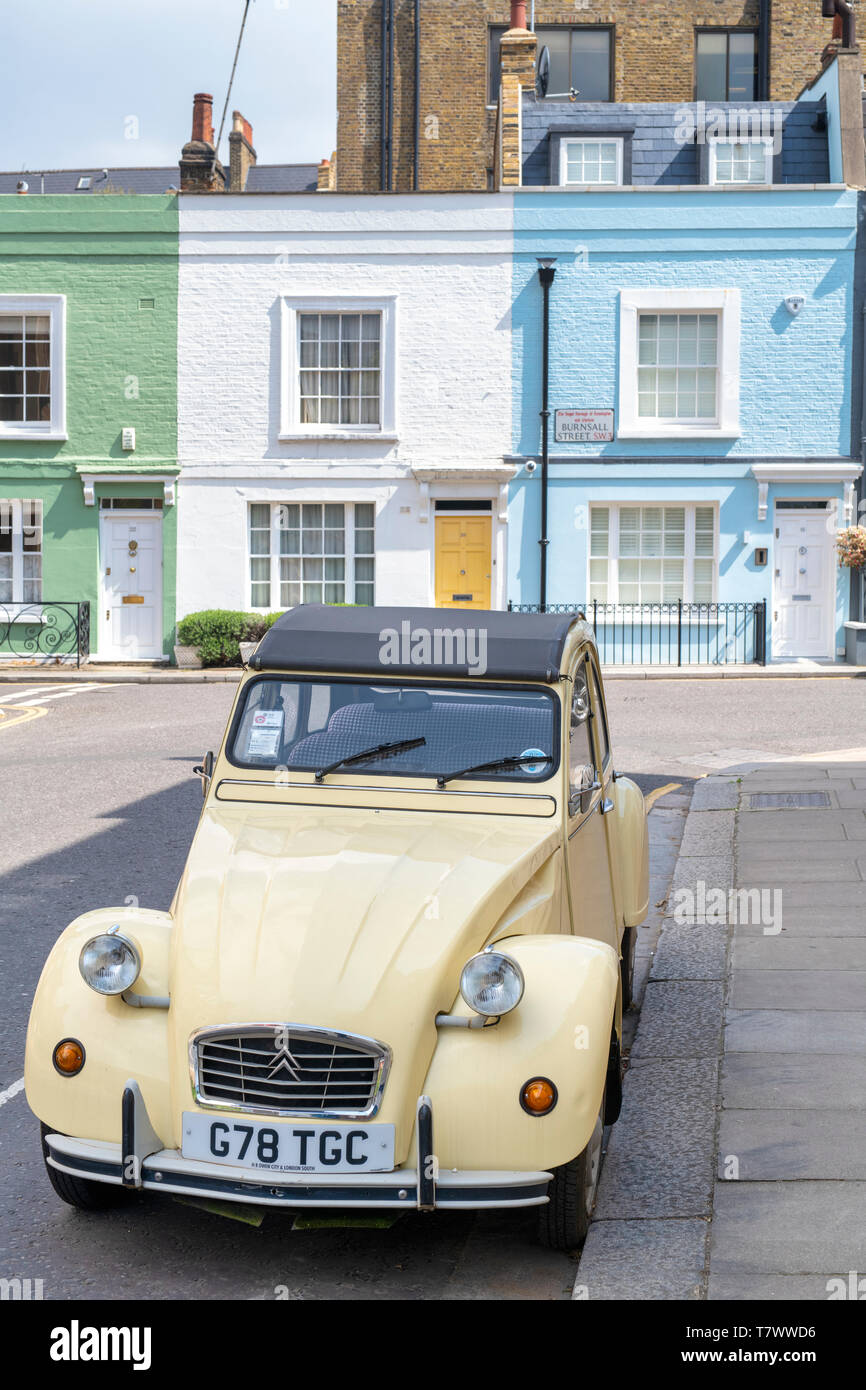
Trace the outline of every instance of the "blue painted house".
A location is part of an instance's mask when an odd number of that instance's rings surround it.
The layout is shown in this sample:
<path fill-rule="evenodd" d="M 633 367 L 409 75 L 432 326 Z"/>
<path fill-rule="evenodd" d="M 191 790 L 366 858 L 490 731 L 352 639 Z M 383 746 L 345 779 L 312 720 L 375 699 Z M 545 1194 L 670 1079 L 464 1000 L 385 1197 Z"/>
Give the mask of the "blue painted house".
<path fill-rule="evenodd" d="M 834 61 L 798 102 L 749 107 L 586 104 L 522 95 L 522 186 L 515 191 L 513 282 L 513 481 L 510 491 L 509 596 L 514 605 L 539 603 L 541 551 L 547 551 L 547 603 L 592 606 L 606 659 L 716 662 L 732 659 L 835 660 L 844 649 L 844 623 L 849 615 L 849 574 L 838 567 L 834 544 L 837 527 L 851 523 L 861 466 L 853 422 L 859 408 L 853 369 L 857 193 L 845 185 L 837 65 Z M 549 296 L 549 435 L 547 468 L 542 455 L 543 303 L 538 260 L 554 261 Z M 548 536 L 542 536 L 542 475 L 547 472 Z"/>

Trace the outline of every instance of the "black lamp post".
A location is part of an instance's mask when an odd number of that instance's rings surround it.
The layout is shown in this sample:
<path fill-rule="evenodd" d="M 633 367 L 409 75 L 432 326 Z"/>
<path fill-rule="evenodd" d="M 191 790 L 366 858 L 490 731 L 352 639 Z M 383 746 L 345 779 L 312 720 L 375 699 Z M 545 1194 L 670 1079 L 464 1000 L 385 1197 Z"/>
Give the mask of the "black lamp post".
<path fill-rule="evenodd" d="M 542 391 L 541 428 L 542 450 L 540 551 L 540 610 L 545 613 L 547 602 L 547 549 L 549 545 L 548 530 L 549 420 L 549 338 L 550 316 L 550 290 L 556 274 L 556 257 L 543 258 L 538 256 L 538 273 L 543 295 L 542 363 Z"/>

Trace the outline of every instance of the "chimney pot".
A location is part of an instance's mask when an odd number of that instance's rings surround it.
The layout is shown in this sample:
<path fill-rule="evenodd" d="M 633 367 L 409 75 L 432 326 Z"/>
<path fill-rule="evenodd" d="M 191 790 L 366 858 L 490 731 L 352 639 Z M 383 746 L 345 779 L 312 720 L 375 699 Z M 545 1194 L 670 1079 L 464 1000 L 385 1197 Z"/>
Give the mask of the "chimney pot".
<path fill-rule="evenodd" d="M 192 132 L 191 138 L 193 142 L 200 142 L 213 145 L 214 139 L 214 133 L 212 116 L 213 98 L 211 94 L 203 93 L 197 93 L 194 97 Z"/>
<path fill-rule="evenodd" d="M 233 193 L 245 192 L 249 170 L 256 164 L 257 156 L 252 143 L 252 127 L 240 111 L 234 110 L 232 114 L 232 129 L 228 137 L 230 154 L 229 169 L 229 191 Z"/>
<path fill-rule="evenodd" d="M 192 138 L 182 148 L 180 163 L 180 182 L 181 192 L 197 191 L 212 192 L 223 192 L 226 184 L 225 171 L 216 156 L 212 118 L 212 95 L 198 92 L 194 97 L 192 132 Z"/>
<path fill-rule="evenodd" d="M 250 123 L 239 110 L 233 110 L 233 133 L 241 134 L 252 148 L 253 142 L 253 131 Z"/>
<path fill-rule="evenodd" d="M 526 30 L 527 26 L 526 4 L 526 0 L 511 0 L 511 29 Z"/>

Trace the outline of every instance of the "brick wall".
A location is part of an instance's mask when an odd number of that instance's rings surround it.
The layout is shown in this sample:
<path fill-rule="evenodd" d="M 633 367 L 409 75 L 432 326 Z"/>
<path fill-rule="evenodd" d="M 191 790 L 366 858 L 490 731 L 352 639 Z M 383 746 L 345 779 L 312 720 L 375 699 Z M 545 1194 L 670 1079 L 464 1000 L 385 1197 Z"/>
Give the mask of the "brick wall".
<path fill-rule="evenodd" d="M 488 187 L 488 171 L 494 167 L 493 139 L 494 119 L 488 105 L 488 25 L 509 23 L 510 0 L 421 0 L 421 93 L 419 159 L 420 187 L 425 190 L 482 190 Z M 614 25 L 615 100 L 622 102 L 682 102 L 694 99 L 694 30 L 707 27 L 757 27 L 759 0 L 577 0 L 537 1 L 536 24 Z M 340 191 L 374 191 L 380 188 L 382 0 L 338 0 L 338 80 L 339 102 L 337 183 Z M 822 18 L 820 0 L 772 0 L 771 98 L 791 101 L 820 68 L 820 55 L 831 35 L 833 22 Z M 414 112 L 414 0 L 395 0 L 393 189 L 405 192 L 412 187 Z"/>

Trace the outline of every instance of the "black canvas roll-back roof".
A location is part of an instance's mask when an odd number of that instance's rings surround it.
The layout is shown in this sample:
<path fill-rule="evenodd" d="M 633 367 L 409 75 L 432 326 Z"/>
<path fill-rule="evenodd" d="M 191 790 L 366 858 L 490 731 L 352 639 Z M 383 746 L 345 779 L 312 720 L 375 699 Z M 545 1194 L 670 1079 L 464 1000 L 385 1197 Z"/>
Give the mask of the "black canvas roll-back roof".
<path fill-rule="evenodd" d="M 558 681 L 567 634 L 579 618 L 572 614 L 528 614 L 499 611 L 388 607 L 334 607 L 323 605 L 300 605 L 280 616 L 260 642 L 250 664 L 256 670 L 430 678 L 435 679 L 533 680 L 551 683 Z"/>

